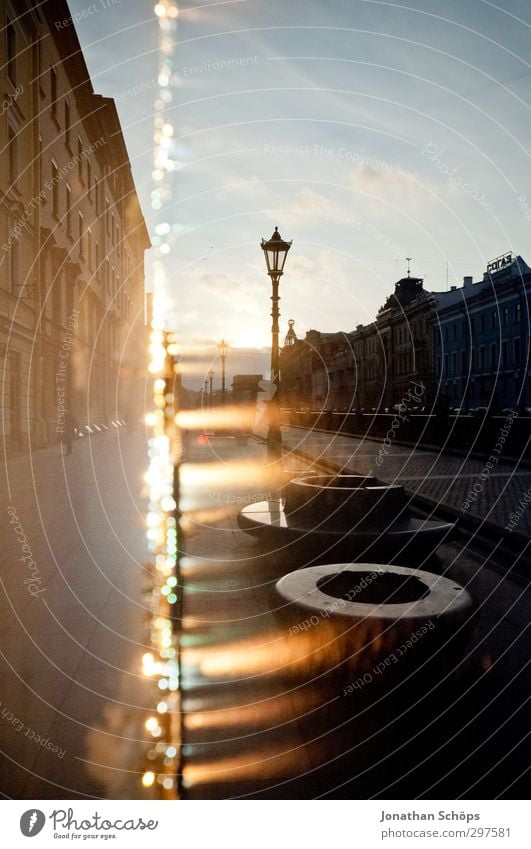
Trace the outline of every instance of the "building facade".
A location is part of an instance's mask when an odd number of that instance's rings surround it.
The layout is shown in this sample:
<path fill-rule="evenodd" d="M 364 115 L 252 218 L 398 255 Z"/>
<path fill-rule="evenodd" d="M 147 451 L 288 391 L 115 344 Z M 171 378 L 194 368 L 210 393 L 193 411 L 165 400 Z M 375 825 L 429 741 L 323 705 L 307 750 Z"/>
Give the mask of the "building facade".
<path fill-rule="evenodd" d="M 358 325 L 354 331 L 337 333 L 320 333 L 314 330 L 308 332 L 305 339 L 284 346 L 281 359 L 282 405 L 294 409 L 300 408 L 348 411 L 353 409 L 369 411 L 389 408 L 401 402 L 411 388 L 412 383 L 422 384 L 427 403 L 433 392 L 433 337 L 431 320 L 434 313 L 434 302 L 432 294 L 424 290 L 422 279 L 408 276 L 395 283 L 395 290 L 379 311 L 375 321 L 368 325 Z"/>
<path fill-rule="evenodd" d="M 419 411 L 429 412 L 437 405 L 456 408 L 487 408 L 494 412 L 506 408 L 531 407 L 531 385 L 529 351 L 530 325 L 531 271 L 522 258 L 507 254 L 490 262 L 481 282 L 474 283 L 472 277 L 465 277 L 462 287 L 453 286 L 446 292 L 425 291 L 422 279 L 408 276 L 395 283 L 395 290 L 378 312 L 375 321 L 368 325 L 358 325 L 355 331 L 331 334 L 310 330 L 303 341 L 287 337 L 281 358 L 281 405 L 288 409 L 387 411 L 402 403 L 410 404 L 414 389 L 414 404 Z"/>
<path fill-rule="evenodd" d="M 114 102 L 94 93 L 66 2 L 49 2 L 39 5 L 13 1 L 3 5 L 0 83 L 3 98 L 0 123 L 0 143 L 4 165 L 0 174 L 0 258 L 4 271 L 0 279 L 0 350 L 3 356 L 1 402 L 3 431 L 7 445 L 13 449 L 41 446 L 57 439 L 67 411 L 83 426 L 141 415 L 143 378 L 146 365 L 144 254 L 150 243 L 131 174 L 130 164 Z"/>
<path fill-rule="evenodd" d="M 294 327 L 294 322 L 290 319 L 290 327 L 281 352 L 281 406 L 293 409 L 315 409 L 328 408 L 332 403 L 332 397 L 336 391 L 331 385 L 332 365 L 336 356 L 349 351 L 350 344 L 348 334 L 342 332 L 332 333 L 325 333 L 315 330 L 308 331 L 303 339 L 298 339 Z"/>
<path fill-rule="evenodd" d="M 463 287 L 452 287 L 450 291 L 436 294 L 437 306 L 433 324 L 435 359 L 435 378 L 439 395 L 446 399 L 449 406 L 457 408 L 490 408 L 493 412 L 507 408 L 531 407 L 531 376 L 529 356 L 531 285 L 531 270 L 520 256 L 506 254 L 491 262 L 481 281 L 474 283 L 472 277 L 465 277 Z"/>

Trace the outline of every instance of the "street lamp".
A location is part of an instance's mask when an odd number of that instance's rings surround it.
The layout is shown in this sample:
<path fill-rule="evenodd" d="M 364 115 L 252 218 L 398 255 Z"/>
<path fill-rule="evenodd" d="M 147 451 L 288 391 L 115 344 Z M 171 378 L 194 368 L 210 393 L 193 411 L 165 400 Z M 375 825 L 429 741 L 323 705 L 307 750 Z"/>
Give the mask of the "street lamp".
<path fill-rule="evenodd" d="M 221 390 L 222 398 L 222 405 L 226 404 L 225 403 L 225 397 L 226 393 L 225 384 L 225 366 L 228 348 L 229 348 L 229 344 L 222 339 L 218 345 L 218 349 L 220 353 L 221 360 L 222 380 Z"/>
<path fill-rule="evenodd" d="M 209 402 L 209 406 L 212 407 L 213 386 L 214 370 L 210 369 L 208 373 L 209 383 L 210 381 Z"/>
<path fill-rule="evenodd" d="M 276 226 L 275 231 L 269 241 L 261 239 L 261 247 L 264 252 L 268 274 L 271 278 L 272 284 L 272 329 L 271 368 L 271 378 L 273 385 L 273 395 L 269 403 L 269 421 L 267 442 L 268 446 L 268 456 L 274 463 L 280 463 L 282 450 L 281 441 L 279 392 L 280 385 L 279 374 L 280 368 L 279 345 L 279 280 L 282 275 L 288 252 L 292 244 L 283 240 Z"/>

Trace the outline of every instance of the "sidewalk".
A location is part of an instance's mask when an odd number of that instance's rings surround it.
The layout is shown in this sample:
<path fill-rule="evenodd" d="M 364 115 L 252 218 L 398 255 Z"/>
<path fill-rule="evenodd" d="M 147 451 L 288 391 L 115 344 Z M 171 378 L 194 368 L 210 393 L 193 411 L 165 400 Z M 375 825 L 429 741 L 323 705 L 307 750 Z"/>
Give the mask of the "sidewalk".
<path fill-rule="evenodd" d="M 141 436 L 114 430 L 75 442 L 72 455 L 62 457 L 60 444 L 10 458 L 4 476 L 0 503 L 2 550 L 0 617 L 1 720 L 0 725 L 0 788 L 12 798 L 136 798 L 141 787 L 135 766 L 144 747 L 146 708 L 152 708 L 153 695 L 140 672 L 146 634 L 144 599 L 146 553 L 144 507 L 140 499 L 146 448 Z"/>

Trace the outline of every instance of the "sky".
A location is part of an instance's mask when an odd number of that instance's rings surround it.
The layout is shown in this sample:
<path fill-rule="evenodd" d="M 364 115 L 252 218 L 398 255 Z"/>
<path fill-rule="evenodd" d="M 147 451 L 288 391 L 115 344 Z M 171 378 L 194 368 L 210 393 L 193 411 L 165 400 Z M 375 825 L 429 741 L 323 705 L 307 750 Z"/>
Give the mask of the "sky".
<path fill-rule="evenodd" d="M 168 113 L 174 127 L 173 199 L 166 215 L 172 226 L 171 252 L 166 260 L 169 297 L 168 324 L 188 351 L 204 352 L 206 369 L 215 364 L 215 344 L 223 337 L 232 345 L 227 364 L 230 371 L 265 371 L 270 333 L 270 285 L 259 243 L 278 226 L 283 237 L 293 241 L 281 283 L 281 337 L 292 317 L 299 338 L 311 328 L 332 332 L 371 322 L 411 259 L 411 270 L 431 292 L 461 284 L 464 274 L 481 280 L 488 261 L 510 249 L 531 263 L 530 106 L 531 65 L 528 61 L 531 13 L 528 0 L 444 0 L 413 0 L 413 5 L 377 0 L 245 0 L 203 3 L 187 1 L 179 6 L 173 101 Z M 98 10 L 81 18 L 76 26 L 96 92 L 115 98 L 149 232 L 153 235 L 161 217 L 151 209 L 153 101 L 157 91 L 157 26 L 150 3 L 140 0 L 98 0 Z M 87 0 L 69 0 L 73 16 L 88 8 Z M 205 369 L 199 355 L 197 370 L 203 378 Z"/>

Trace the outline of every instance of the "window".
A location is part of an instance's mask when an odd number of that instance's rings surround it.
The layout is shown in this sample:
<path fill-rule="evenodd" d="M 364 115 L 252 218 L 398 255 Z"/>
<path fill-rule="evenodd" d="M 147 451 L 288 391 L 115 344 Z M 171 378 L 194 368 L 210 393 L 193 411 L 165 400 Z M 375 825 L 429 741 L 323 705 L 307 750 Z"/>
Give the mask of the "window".
<path fill-rule="evenodd" d="M 72 285 L 66 285 L 64 292 L 64 300 L 65 306 L 66 316 L 70 316 L 72 314 L 74 299 L 74 293 Z"/>
<path fill-rule="evenodd" d="M 449 368 L 449 355 L 446 353 L 444 356 L 444 364 L 445 376 L 448 376 Z"/>
<path fill-rule="evenodd" d="M 10 186 L 14 189 L 17 177 L 17 140 L 15 131 L 8 123 L 8 179 Z"/>
<path fill-rule="evenodd" d="M 93 246 L 92 233 L 89 227 L 87 234 L 87 256 L 89 269 L 92 270 L 93 268 Z"/>
<path fill-rule="evenodd" d="M 11 20 L 7 19 L 6 28 L 6 65 L 7 75 L 12 84 L 16 86 L 16 59 L 17 55 L 16 36 L 16 31 Z"/>
<path fill-rule="evenodd" d="M 72 224 L 71 217 L 71 188 L 67 183 L 66 188 L 66 228 L 68 235 L 71 235 Z"/>
<path fill-rule="evenodd" d="M 38 182 L 41 189 L 43 188 L 43 176 L 44 172 L 43 167 L 43 142 L 42 135 L 39 134 L 38 160 Z"/>
<path fill-rule="evenodd" d="M 518 302 L 515 306 L 515 311 L 514 309 L 515 315 L 515 323 L 520 323 L 521 319 L 521 306 Z"/>
<path fill-rule="evenodd" d="M 502 311 L 502 321 L 503 325 L 507 325 L 509 320 L 509 309 L 508 307 L 504 307 Z"/>
<path fill-rule="evenodd" d="M 8 254 L 9 264 L 9 290 L 12 294 L 17 292 L 19 286 L 18 273 L 18 258 L 19 260 L 18 251 L 19 249 L 18 244 L 18 240 L 15 240 Z M 15 222 L 12 222 L 12 226 L 10 228 L 10 233 L 15 226 Z"/>
<path fill-rule="evenodd" d="M 87 159 L 87 188 L 88 186 L 87 194 L 89 199 L 92 200 L 93 195 L 92 194 L 92 178 L 91 165 L 89 161 Z"/>
<path fill-rule="evenodd" d="M 520 365 L 521 359 L 521 341 L 519 337 L 515 337 L 513 341 L 514 358 L 514 362 L 517 367 Z"/>
<path fill-rule="evenodd" d="M 452 372 L 454 375 L 457 374 L 457 352 L 453 350 L 452 355 Z"/>
<path fill-rule="evenodd" d="M 464 376 L 465 375 L 467 370 L 466 363 L 466 351 L 462 349 L 461 354 L 461 372 Z"/>
<path fill-rule="evenodd" d="M 53 215 L 57 218 L 59 217 L 59 210 L 58 187 L 59 177 L 58 168 L 55 162 L 52 159 L 51 171 L 52 169 L 52 211 Z"/>
<path fill-rule="evenodd" d="M 65 139 L 65 145 L 71 153 L 70 137 L 71 123 L 71 118 L 70 107 L 67 101 L 65 101 L 64 110 L 64 115 L 65 129 L 64 133 Z"/>
<path fill-rule="evenodd" d="M 449 338 L 448 327 L 445 327 L 444 330 L 444 341 L 447 342 Z"/>
<path fill-rule="evenodd" d="M 78 136 L 77 143 L 78 177 L 81 183 L 83 183 L 83 148 L 82 141 Z"/>
<path fill-rule="evenodd" d="M 497 325 L 497 313 L 498 312 L 494 311 L 491 314 L 491 329 L 495 329 Z"/>
<path fill-rule="evenodd" d="M 51 114 L 56 123 L 58 123 L 57 114 L 57 74 L 53 66 L 50 70 L 50 88 L 51 110 Z"/>
<path fill-rule="evenodd" d="M 485 368 L 485 346 L 481 344 L 479 351 L 479 366 L 480 370 L 484 370 Z"/>
<path fill-rule="evenodd" d="M 84 258 L 84 222 L 82 212 L 78 212 L 78 228 L 79 250 L 79 254 L 80 258 Z"/>
<path fill-rule="evenodd" d="M 497 343 L 491 343 L 490 348 L 490 365 L 491 369 L 497 369 Z"/>
<path fill-rule="evenodd" d="M 505 366 L 504 367 L 508 365 L 508 341 L 503 339 L 502 344 L 502 366 Z"/>

